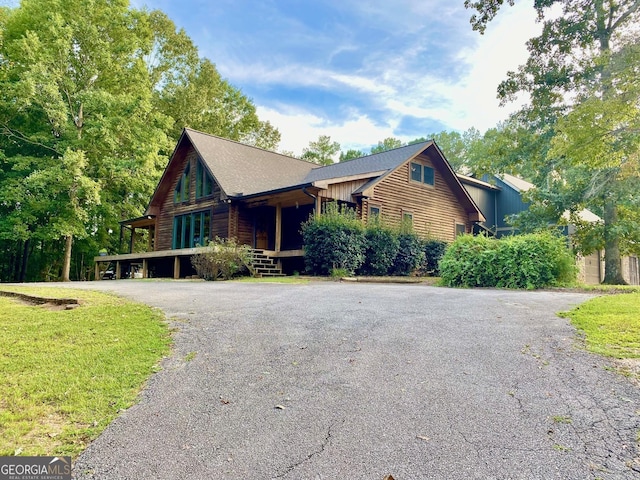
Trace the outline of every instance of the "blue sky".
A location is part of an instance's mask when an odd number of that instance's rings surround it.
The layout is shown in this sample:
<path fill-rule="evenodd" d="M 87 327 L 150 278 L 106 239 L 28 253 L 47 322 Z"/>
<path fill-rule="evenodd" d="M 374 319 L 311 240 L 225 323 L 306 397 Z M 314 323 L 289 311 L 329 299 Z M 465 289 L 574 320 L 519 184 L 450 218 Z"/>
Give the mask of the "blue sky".
<path fill-rule="evenodd" d="M 505 118 L 517 105 L 499 108 L 495 89 L 508 70 L 514 70 L 528 58 L 524 42 L 539 32 L 531 2 L 517 2 L 516 7 L 504 7 L 483 36 L 471 30 L 469 23 L 470 11 L 464 9 L 461 0 L 133 0 L 132 6 L 162 10 L 193 39 L 201 55 L 213 61 L 222 75 L 254 101 L 261 119 L 271 121 L 282 133 L 280 149 L 297 153 L 323 133 L 341 144 L 343 150 L 350 148 L 367 150 L 380 140 L 392 136 L 406 141 L 443 130 L 465 130 L 473 126 L 483 132 Z"/>

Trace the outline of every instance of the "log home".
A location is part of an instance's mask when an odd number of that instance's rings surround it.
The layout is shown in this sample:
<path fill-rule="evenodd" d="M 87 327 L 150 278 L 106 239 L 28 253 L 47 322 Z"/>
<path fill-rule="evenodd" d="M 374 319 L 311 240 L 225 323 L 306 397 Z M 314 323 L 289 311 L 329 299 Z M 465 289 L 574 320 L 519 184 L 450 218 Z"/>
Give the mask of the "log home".
<path fill-rule="evenodd" d="M 100 278 L 99 265 L 115 261 L 115 277 L 119 279 L 124 270 L 131 271 L 131 265 L 140 265 L 140 276 L 171 276 L 178 278 L 191 273 L 190 256 L 197 252 L 199 247 L 215 237 L 233 238 L 258 250 L 274 273 L 284 266 L 290 270 L 301 265 L 303 254 L 301 224 L 316 212 L 321 212 L 323 202 L 336 201 L 354 207 L 364 222 L 376 214 L 393 226 L 409 220 L 418 234 L 450 242 L 459 234 L 473 231 L 474 225 L 485 218 L 435 143 L 431 140 L 324 167 L 304 161 L 185 128 L 152 197 L 144 216 L 122 222 L 124 227 L 131 230 L 132 241 L 140 229 L 148 229 L 148 251 L 96 257 L 96 278 Z"/>

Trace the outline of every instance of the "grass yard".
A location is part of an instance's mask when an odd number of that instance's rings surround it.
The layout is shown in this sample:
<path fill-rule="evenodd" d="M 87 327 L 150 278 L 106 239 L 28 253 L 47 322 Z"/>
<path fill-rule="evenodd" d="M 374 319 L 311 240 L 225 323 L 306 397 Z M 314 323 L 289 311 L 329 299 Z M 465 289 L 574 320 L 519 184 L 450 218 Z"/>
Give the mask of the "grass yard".
<path fill-rule="evenodd" d="M 570 318 L 573 324 L 580 330 L 584 332 L 586 345 L 589 350 L 603 355 L 620 359 L 640 358 L 640 293 L 636 291 L 635 293 L 628 293 L 602 296 L 588 301 L 568 312 L 563 313 L 562 316 Z"/>
<path fill-rule="evenodd" d="M 81 305 L 71 310 L 49 305 L 34 306 L 14 298 L 0 296 L 0 455 L 70 455 L 75 457 L 108 426 L 121 410 L 133 405 L 147 378 L 157 369 L 160 359 L 169 352 L 171 339 L 168 327 L 161 313 L 149 307 L 107 294 L 61 288 L 34 288 L 22 287 L 1 287 L 0 289 L 48 298 L 75 298 Z"/>

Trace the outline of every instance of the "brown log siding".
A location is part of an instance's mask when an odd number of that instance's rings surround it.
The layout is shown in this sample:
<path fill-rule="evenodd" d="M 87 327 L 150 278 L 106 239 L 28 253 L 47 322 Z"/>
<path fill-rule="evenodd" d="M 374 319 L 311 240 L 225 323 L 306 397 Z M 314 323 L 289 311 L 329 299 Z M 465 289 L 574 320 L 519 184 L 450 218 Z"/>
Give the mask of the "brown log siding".
<path fill-rule="evenodd" d="M 431 186 L 415 182 L 410 180 L 410 163 L 407 163 L 393 172 L 377 184 L 374 188 L 374 192 L 370 199 L 363 201 L 362 215 L 363 220 L 367 221 L 369 212 L 369 203 L 381 208 L 381 214 L 384 221 L 391 226 L 399 227 L 404 211 L 413 214 L 413 225 L 415 230 L 420 236 L 433 238 L 445 241 L 454 241 L 456 223 L 464 224 L 467 232 L 471 225 L 466 212 L 452 191 L 443 179 L 439 171 L 435 169 L 435 185 Z M 423 165 L 435 167 L 427 155 L 417 157 Z"/>
<path fill-rule="evenodd" d="M 196 200 L 196 178 L 198 156 L 194 148 L 189 148 L 182 159 L 174 159 L 180 161 L 175 177 L 171 179 L 171 186 L 169 192 L 163 202 L 158 215 L 155 250 L 166 250 L 172 248 L 172 241 L 173 225 L 175 216 L 209 209 L 212 213 L 212 231 L 208 233 L 211 239 L 217 236 L 226 237 L 228 233 L 228 221 L 229 209 L 227 204 L 221 202 L 221 190 L 218 184 L 214 181 L 213 195 Z M 190 166 L 190 176 L 189 201 L 174 205 L 174 190 L 188 162 Z"/>

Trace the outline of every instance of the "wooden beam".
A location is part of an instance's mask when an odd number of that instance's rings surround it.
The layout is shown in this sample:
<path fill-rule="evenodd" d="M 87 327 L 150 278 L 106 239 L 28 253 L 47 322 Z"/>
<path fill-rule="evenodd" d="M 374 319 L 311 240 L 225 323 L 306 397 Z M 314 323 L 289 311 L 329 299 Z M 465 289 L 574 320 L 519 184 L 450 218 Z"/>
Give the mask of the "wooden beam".
<path fill-rule="evenodd" d="M 279 253 L 281 249 L 282 225 L 282 207 L 280 203 L 276 204 L 275 235 L 275 251 Z"/>
<path fill-rule="evenodd" d="M 116 279 L 121 279 L 121 265 L 120 261 L 116 261 L 116 270 L 115 275 Z"/>
<path fill-rule="evenodd" d="M 180 258 L 179 256 L 175 256 L 174 259 L 174 274 L 173 278 L 175 279 L 179 279 L 180 277 Z"/>
<path fill-rule="evenodd" d="M 131 230 L 130 242 L 129 249 L 129 253 L 133 253 L 135 240 L 136 231 L 135 227 L 132 227 Z"/>
<path fill-rule="evenodd" d="M 143 259 L 142 264 L 142 277 L 144 278 L 148 278 L 148 261 L 147 259 Z"/>
<path fill-rule="evenodd" d="M 95 265 L 95 276 L 94 280 L 100 280 L 100 262 L 96 262 Z"/>

